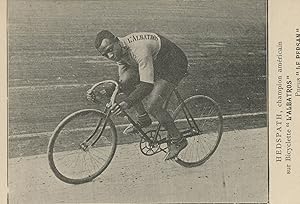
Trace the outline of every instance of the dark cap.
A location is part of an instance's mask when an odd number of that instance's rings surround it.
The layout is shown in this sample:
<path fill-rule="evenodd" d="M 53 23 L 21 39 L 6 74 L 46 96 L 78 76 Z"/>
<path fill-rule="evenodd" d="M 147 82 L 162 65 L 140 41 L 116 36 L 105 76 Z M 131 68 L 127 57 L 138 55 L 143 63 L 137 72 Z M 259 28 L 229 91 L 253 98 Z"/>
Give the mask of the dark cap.
<path fill-rule="evenodd" d="M 116 40 L 116 38 L 110 31 L 106 30 L 102 30 L 102 31 L 98 33 L 96 37 L 95 44 L 96 49 L 98 49 L 100 46 L 103 40 L 103 39 Z"/>

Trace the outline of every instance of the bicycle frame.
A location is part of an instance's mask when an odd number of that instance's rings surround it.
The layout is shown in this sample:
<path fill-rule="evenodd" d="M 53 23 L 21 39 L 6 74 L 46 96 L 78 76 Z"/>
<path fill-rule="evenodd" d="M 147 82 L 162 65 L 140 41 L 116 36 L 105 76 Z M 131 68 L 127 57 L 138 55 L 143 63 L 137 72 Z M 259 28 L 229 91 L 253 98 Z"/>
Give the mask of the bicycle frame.
<path fill-rule="evenodd" d="M 182 133 L 184 137 L 190 137 L 196 134 L 201 132 L 198 127 L 195 121 L 181 96 L 176 88 L 175 88 L 173 92 L 175 95 L 180 105 L 182 106 L 185 117 L 190 127 L 191 128 L 180 133 Z M 99 140 L 105 129 L 108 120 L 111 114 L 111 112 L 109 108 L 111 105 L 115 103 L 115 99 L 119 91 L 119 88 L 118 83 L 112 80 L 105 80 L 94 85 L 90 90 L 93 90 L 98 86 L 105 83 L 112 83 L 116 85 L 116 87 L 111 98 L 110 103 L 107 104 L 105 108 L 104 112 L 106 115 L 103 126 L 98 135 L 91 145 L 92 146 Z M 151 145 L 156 144 L 162 144 L 170 141 L 168 140 L 170 139 L 164 138 L 158 141 L 157 139 L 159 135 L 159 131 L 161 130 L 161 124 L 158 124 L 157 129 L 156 127 L 155 135 L 153 140 L 149 138 L 145 132 L 142 129 L 131 117 L 126 111 L 121 112 L 127 119 L 138 131 L 141 135 L 140 136 L 147 142 Z M 86 143 L 90 141 L 95 135 L 98 131 L 103 121 L 104 120 L 100 119 L 95 130 L 93 132 L 81 145 L 83 148 L 87 148 Z M 170 94 L 163 106 L 164 109 L 166 109 L 169 103 L 172 94 Z M 198 130 L 195 132 L 191 132 L 190 130 L 194 129 L 195 128 Z"/>
<path fill-rule="evenodd" d="M 200 132 L 195 120 L 194 119 L 188 108 L 187 108 L 185 103 L 181 96 L 176 88 L 173 91 L 178 101 L 179 105 L 182 105 L 183 107 L 184 114 L 186 119 L 187 120 L 190 127 L 191 128 L 181 132 L 182 135 L 187 138 L 188 137 L 195 135 L 189 131 L 194 128 L 192 127 L 196 127 L 198 131 L 199 132 Z M 161 129 L 161 124 L 158 124 L 157 129 L 156 127 L 155 135 L 153 141 L 146 135 L 145 135 L 146 137 L 144 139 L 151 144 L 152 143 L 162 144 L 169 141 L 168 139 L 164 138 L 158 141 L 157 139 L 159 134 L 159 132 Z M 165 109 L 167 108 L 172 94 L 170 94 L 163 107 Z M 143 130 L 141 130 L 140 132 L 144 137 L 144 134 L 142 134 Z"/>

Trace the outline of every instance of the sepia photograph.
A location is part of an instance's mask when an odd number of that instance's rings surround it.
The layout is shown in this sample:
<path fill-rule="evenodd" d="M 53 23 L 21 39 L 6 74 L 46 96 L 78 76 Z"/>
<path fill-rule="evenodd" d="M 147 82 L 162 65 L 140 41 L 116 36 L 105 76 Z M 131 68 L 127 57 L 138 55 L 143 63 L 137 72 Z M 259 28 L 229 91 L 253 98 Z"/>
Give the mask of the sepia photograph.
<path fill-rule="evenodd" d="M 8 202 L 12 204 L 51 203 L 269 203 L 269 166 L 267 36 L 268 0 L 127 0 L 8 0 L 7 5 L 7 88 L 8 95 L 7 122 L 7 168 Z"/>

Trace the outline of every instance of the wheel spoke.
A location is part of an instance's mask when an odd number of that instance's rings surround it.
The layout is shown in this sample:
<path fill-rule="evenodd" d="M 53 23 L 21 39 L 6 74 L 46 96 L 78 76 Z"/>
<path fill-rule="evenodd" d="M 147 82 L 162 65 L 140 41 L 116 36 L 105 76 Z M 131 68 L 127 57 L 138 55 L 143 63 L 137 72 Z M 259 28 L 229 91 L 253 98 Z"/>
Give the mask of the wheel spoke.
<path fill-rule="evenodd" d="M 91 152 L 89 152 L 89 153 L 94 160 L 95 161 L 97 162 L 95 163 L 97 166 L 97 168 L 99 168 L 98 163 L 101 163 L 99 159 L 98 161 L 99 157 L 96 155 L 95 155 Z M 101 158 L 100 157 L 100 159 L 101 159 Z"/>
<path fill-rule="evenodd" d="M 106 159 L 103 158 L 97 155 L 93 154 L 95 157 L 105 162 L 106 162 Z M 95 149 L 95 151 L 96 151 L 96 150 Z"/>
<path fill-rule="evenodd" d="M 98 162 L 97 161 L 92 155 L 90 152 L 91 151 L 88 151 L 89 157 L 90 155 L 91 164 L 93 168 L 93 170 L 97 170 L 97 167 L 94 165 Z"/>
<path fill-rule="evenodd" d="M 92 159 L 93 157 L 93 160 L 97 162 L 93 163 L 95 168 L 96 169 L 100 169 L 101 167 L 99 165 L 100 161 L 91 153 L 90 152 Z"/>
<path fill-rule="evenodd" d="M 201 128 L 202 129 L 203 129 L 205 125 L 207 120 L 204 120 L 204 122 Z M 212 107 L 208 115 L 209 118 L 210 116 L 211 112 L 212 114 L 212 109 L 214 109 L 214 107 Z"/>

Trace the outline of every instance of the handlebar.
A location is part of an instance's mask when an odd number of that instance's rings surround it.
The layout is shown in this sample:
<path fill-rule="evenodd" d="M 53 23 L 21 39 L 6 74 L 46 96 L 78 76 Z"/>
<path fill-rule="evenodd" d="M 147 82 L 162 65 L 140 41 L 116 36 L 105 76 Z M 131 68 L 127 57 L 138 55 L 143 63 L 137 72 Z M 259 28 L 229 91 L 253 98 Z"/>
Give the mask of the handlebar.
<path fill-rule="evenodd" d="M 100 85 L 107 83 L 113 83 L 115 86 L 115 88 L 112 95 L 110 99 L 110 104 L 114 104 L 115 103 L 115 99 L 119 91 L 119 85 L 116 81 L 112 80 L 106 80 L 99 82 L 93 85 L 89 90 L 90 91 L 94 91 L 94 89 Z"/>

